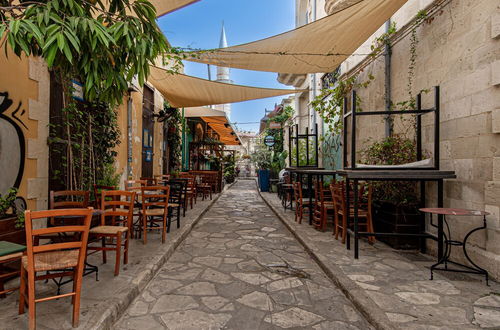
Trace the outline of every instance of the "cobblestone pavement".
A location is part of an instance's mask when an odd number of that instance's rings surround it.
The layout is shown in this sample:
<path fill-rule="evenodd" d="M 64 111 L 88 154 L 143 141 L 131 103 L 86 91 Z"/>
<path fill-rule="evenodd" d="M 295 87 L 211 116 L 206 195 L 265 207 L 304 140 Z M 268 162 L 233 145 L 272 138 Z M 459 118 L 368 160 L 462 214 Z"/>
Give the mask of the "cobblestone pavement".
<path fill-rule="evenodd" d="M 193 230 L 138 298 L 133 302 L 124 315 L 115 325 L 116 329 L 243 329 L 277 329 L 281 328 L 336 329 L 371 329 L 371 327 L 342 293 L 327 277 L 296 240 L 258 196 L 254 180 L 238 182 L 224 194 Z"/>
<path fill-rule="evenodd" d="M 324 232 L 316 230 L 305 221 L 300 224 L 294 221 L 293 211 L 284 210 L 276 194 L 262 193 L 263 197 L 282 218 L 293 233 L 297 236 L 344 290 L 348 291 L 351 299 L 369 317 L 371 322 L 385 329 L 424 330 L 464 330 L 484 328 L 489 329 L 500 329 L 500 284 L 491 280 L 489 286 L 485 285 L 484 276 L 435 271 L 434 281 L 429 280 L 430 274 L 429 268 L 436 260 L 431 256 L 409 251 L 397 251 L 378 241 L 372 246 L 364 240 L 360 240 L 360 258 L 356 260 L 353 256 L 353 250 L 347 250 L 340 240 L 334 240 L 331 228 Z M 462 249 L 455 249 L 460 253 Z"/>

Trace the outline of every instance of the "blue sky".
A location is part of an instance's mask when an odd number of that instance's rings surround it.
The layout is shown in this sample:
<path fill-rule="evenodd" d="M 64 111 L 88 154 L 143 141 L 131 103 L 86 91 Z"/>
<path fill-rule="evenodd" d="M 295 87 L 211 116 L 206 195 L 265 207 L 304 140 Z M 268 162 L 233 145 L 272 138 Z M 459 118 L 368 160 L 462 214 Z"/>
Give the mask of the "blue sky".
<path fill-rule="evenodd" d="M 224 22 L 229 46 L 253 41 L 268 37 L 290 30 L 294 28 L 294 0 L 202 0 L 196 3 L 164 16 L 159 19 L 159 25 L 170 42 L 173 46 L 205 49 L 218 48 L 222 23 Z M 252 122 L 258 122 L 264 113 L 264 109 L 272 110 L 275 104 L 280 102 L 283 97 L 278 97 L 237 103 L 232 105 L 231 121 L 239 123 Z M 258 72 L 235 69 L 231 69 L 231 78 L 235 84 L 273 88 L 291 88 L 276 82 L 277 73 Z M 207 79 L 208 75 L 206 64 L 186 62 L 186 74 Z M 238 125 L 239 129 L 258 131 L 258 124 Z M 215 67 L 212 67 L 212 80 L 216 77 Z"/>

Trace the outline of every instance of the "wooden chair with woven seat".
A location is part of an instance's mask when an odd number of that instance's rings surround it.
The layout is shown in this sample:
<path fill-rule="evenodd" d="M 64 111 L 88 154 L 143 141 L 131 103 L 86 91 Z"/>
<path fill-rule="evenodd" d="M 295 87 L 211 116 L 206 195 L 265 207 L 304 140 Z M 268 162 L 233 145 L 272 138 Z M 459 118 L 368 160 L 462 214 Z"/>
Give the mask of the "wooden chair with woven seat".
<path fill-rule="evenodd" d="M 101 247 L 89 245 L 88 250 L 98 251 L 102 251 L 103 264 L 107 262 L 106 251 L 115 251 L 115 265 L 114 276 L 119 275 L 120 267 L 121 252 L 123 247 L 123 263 L 128 264 L 129 242 L 132 230 L 133 218 L 133 212 L 136 192 L 132 192 L 115 190 L 101 191 L 101 200 L 100 205 L 103 212 L 101 215 L 101 221 L 100 225 L 90 229 L 90 234 L 103 242 Z M 107 224 L 105 219 L 110 219 L 111 223 Z M 106 241 L 108 238 L 111 242 Z"/>
<path fill-rule="evenodd" d="M 152 177 L 141 177 L 140 180 L 142 181 L 146 181 L 146 185 L 152 186 L 156 186 L 158 184 L 158 180 L 156 178 Z"/>
<path fill-rule="evenodd" d="M 353 203 L 354 197 L 352 193 L 350 195 L 350 209 L 348 213 L 347 208 L 347 195 L 344 181 L 330 185 L 330 187 L 334 204 L 334 231 L 335 239 L 338 239 L 339 232 L 341 235 L 343 245 L 346 241 L 347 227 L 347 216 L 349 216 L 349 220 L 354 218 L 354 210 Z M 368 192 L 366 197 L 364 196 L 365 188 L 365 184 L 360 184 L 358 191 L 358 226 L 364 227 L 367 232 L 374 232 L 372 216 L 372 189 L 371 185 L 368 185 Z M 368 237 L 369 243 L 374 243 L 375 239 L 373 235 Z"/>
<path fill-rule="evenodd" d="M 329 188 L 325 189 L 322 185 L 322 181 L 315 181 L 315 198 L 313 218 L 313 223 L 316 229 L 322 230 L 322 231 L 326 230 L 328 216 L 329 212 L 334 213 L 334 204 L 332 200 L 331 194 Z"/>
<path fill-rule="evenodd" d="M 295 203 L 295 221 L 301 223 L 302 221 L 303 216 L 304 208 L 309 208 L 314 207 L 314 203 L 308 199 L 304 198 L 303 199 L 303 194 L 302 183 L 300 182 L 294 182 L 293 184 Z"/>
<path fill-rule="evenodd" d="M 26 249 L 26 246 L 6 241 L 0 241 L 0 298 L 5 298 L 5 294 L 14 291 L 18 289 L 18 287 L 14 287 L 5 289 L 4 284 L 4 280 L 8 279 L 12 277 L 20 274 L 20 268 L 18 264 L 21 260 L 23 253 Z"/>
<path fill-rule="evenodd" d="M 141 187 L 142 199 L 141 217 L 142 223 L 143 240 L 144 244 L 147 244 L 147 233 L 148 229 L 156 229 L 162 231 L 162 243 L 164 243 L 166 238 L 167 225 L 168 207 L 169 203 L 170 187 L 168 186 L 145 186 Z M 161 225 L 156 225 L 161 222 Z"/>
<path fill-rule="evenodd" d="M 25 225 L 27 241 L 27 255 L 22 258 L 20 291 L 19 314 L 23 314 L 27 304 L 29 311 L 29 330 L 36 329 L 36 303 L 67 297 L 72 297 L 73 311 L 73 327 L 77 327 L 79 323 L 79 315 L 82 278 L 92 212 L 92 208 L 86 209 L 60 209 L 44 211 L 25 211 Z M 64 276 L 69 276 L 73 278 L 73 290 L 67 293 L 36 299 L 35 281 Z M 80 220 L 78 224 L 66 226 L 57 226 L 38 229 L 34 225 L 34 220 L 50 218 L 64 217 L 73 216 Z M 67 234 L 71 241 L 35 245 L 36 237 L 42 235 L 54 235 L 57 234 Z M 38 276 L 37 273 L 57 271 Z"/>
<path fill-rule="evenodd" d="M 170 180 L 171 175 L 169 174 L 162 174 L 158 175 L 154 175 L 154 179 L 156 180 L 157 184 L 161 184 L 169 180 Z"/>

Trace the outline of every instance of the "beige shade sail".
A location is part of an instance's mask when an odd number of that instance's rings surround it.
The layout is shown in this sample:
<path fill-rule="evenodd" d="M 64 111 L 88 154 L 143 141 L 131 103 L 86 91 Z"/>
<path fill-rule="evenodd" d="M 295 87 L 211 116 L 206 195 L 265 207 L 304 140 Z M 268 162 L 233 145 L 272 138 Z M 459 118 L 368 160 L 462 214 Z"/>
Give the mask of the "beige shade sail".
<path fill-rule="evenodd" d="M 239 140 L 238 135 L 230 123 L 225 112 L 224 111 L 212 109 L 204 107 L 194 107 L 192 108 L 185 108 L 184 116 L 187 118 L 199 117 L 205 122 L 219 135 L 220 141 L 226 145 L 239 145 Z"/>
<path fill-rule="evenodd" d="M 281 89 L 275 89 L 261 88 L 221 83 L 198 78 L 181 74 L 172 74 L 161 68 L 152 66 L 148 80 L 169 102 L 172 107 L 180 108 L 183 107 L 193 107 L 211 105 L 225 104 L 270 97 L 290 94 L 305 91 L 303 90 Z"/>
<path fill-rule="evenodd" d="M 159 17 L 176 10 L 184 7 L 195 2 L 201 1 L 199 0 L 151 0 L 150 2 L 155 6 L 157 13 L 157 17 Z"/>
<path fill-rule="evenodd" d="M 212 50 L 188 53 L 188 60 L 220 66 L 252 70 L 301 74 L 310 73 L 331 72 L 337 68 L 347 57 L 351 55 L 408 0 L 361 0 L 326 17 L 288 32 L 254 42 L 231 47 Z"/>

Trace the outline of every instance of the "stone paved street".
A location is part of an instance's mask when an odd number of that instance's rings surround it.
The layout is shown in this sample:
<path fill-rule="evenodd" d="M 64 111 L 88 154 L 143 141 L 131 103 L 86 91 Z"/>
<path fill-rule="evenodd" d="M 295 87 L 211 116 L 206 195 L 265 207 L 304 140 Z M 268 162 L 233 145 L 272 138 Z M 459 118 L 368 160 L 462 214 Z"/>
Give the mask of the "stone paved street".
<path fill-rule="evenodd" d="M 343 329 L 370 329 L 371 327 L 339 289 L 332 283 L 291 234 L 264 203 L 257 193 L 254 180 L 238 182 L 224 194 L 193 230 L 138 298 L 133 302 L 124 315 L 115 325 L 116 329 L 232 329 L 277 329 L 282 328 Z"/>

